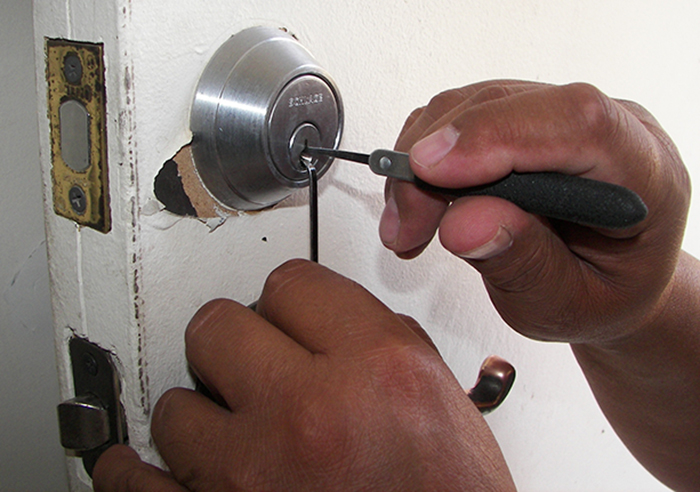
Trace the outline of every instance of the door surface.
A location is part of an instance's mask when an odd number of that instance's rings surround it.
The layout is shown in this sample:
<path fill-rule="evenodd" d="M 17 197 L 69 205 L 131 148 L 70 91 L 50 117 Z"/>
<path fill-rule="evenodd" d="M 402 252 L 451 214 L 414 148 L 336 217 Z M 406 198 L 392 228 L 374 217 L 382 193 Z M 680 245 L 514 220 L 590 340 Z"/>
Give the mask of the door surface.
<path fill-rule="evenodd" d="M 189 111 L 198 78 L 213 53 L 228 37 L 249 26 L 264 25 L 288 29 L 317 59 L 337 82 L 345 104 L 345 130 L 341 148 L 364 151 L 392 145 L 407 115 L 442 90 L 492 78 L 519 78 L 551 82 L 588 81 L 611 95 L 637 100 L 659 116 L 686 156 L 690 168 L 700 149 L 688 128 L 698 128 L 699 96 L 684 101 L 699 81 L 700 42 L 690 19 L 700 16 L 699 7 L 681 2 L 589 2 L 535 0 L 496 2 L 432 0 L 325 2 L 314 0 L 169 0 L 35 0 L 35 33 L 42 161 L 45 182 L 48 244 L 61 388 L 64 399 L 74 396 L 66 342 L 73 336 L 85 337 L 113 353 L 120 376 L 130 444 L 148 461 L 160 463 L 149 436 L 149 422 L 155 401 L 168 387 L 193 385 L 185 360 L 183 333 L 189 319 L 206 300 L 225 296 L 247 304 L 257 298 L 268 272 L 288 258 L 308 256 L 306 190 L 300 190 L 274 208 L 255 213 L 211 213 L 209 218 L 183 217 L 163 209 L 154 192 L 154 180 L 165 164 L 190 143 Z M 459 260 L 444 252 L 436 241 L 417 260 L 401 261 L 382 248 L 376 229 L 383 206 L 383 181 L 357 165 L 337 161 L 320 183 L 320 262 L 363 284 L 393 309 L 413 316 L 423 324 L 464 386 L 471 386 L 483 357 L 495 352 L 512 362 L 519 372 L 514 389 L 502 407 L 488 418 L 521 491 L 666 490 L 634 461 L 603 418 L 567 346 L 536 343 L 516 335 L 500 319 L 491 306 L 478 275 Z M 111 229 L 105 234 L 55 214 L 52 203 L 50 135 L 46 113 L 45 38 L 60 38 L 102 44 L 105 64 L 107 157 Z M 88 488 L 89 481 L 78 459 L 68 457 L 72 488 Z M 700 242 L 691 237 L 686 246 L 697 254 Z"/>

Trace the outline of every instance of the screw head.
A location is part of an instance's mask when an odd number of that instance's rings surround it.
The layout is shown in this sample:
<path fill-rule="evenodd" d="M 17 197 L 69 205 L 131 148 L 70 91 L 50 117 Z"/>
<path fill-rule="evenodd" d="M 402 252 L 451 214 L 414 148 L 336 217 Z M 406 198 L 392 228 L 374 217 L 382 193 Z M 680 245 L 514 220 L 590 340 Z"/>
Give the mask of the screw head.
<path fill-rule="evenodd" d="M 87 205 L 87 198 L 83 190 L 79 186 L 75 185 L 69 190 L 69 194 L 68 198 L 72 208 L 75 212 L 81 215 L 86 211 Z"/>
<path fill-rule="evenodd" d="M 82 363 L 85 370 L 88 374 L 92 376 L 96 376 L 99 371 L 99 367 L 97 361 L 93 355 L 87 352 L 82 355 Z"/>
<path fill-rule="evenodd" d="M 76 54 L 72 53 L 66 56 L 64 60 L 64 64 L 63 71 L 66 78 L 68 82 L 74 84 L 78 84 L 82 77 L 83 70 L 81 60 Z"/>
<path fill-rule="evenodd" d="M 390 169 L 392 167 L 393 163 L 390 158 L 386 156 L 382 156 L 379 161 L 379 166 L 382 170 L 386 171 Z"/>

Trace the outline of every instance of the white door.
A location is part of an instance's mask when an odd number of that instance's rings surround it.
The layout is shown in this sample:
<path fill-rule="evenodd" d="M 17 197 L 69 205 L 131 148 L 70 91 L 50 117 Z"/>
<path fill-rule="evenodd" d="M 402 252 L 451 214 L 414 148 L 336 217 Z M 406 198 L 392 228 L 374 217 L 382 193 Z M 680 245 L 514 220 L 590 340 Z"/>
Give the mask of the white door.
<path fill-rule="evenodd" d="M 67 342 L 73 336 L 85 337 L 114 354 L 120 376 L 130 444 L 149 462 L 160 462 L 149 436 L 149 418 L 159 396 L 172 385 L 193 386 L 184 357 L 183 332 L 190 317 L 206 300 L 225 296 L 247 304 L 257 298 L 267 274 L 285 259 L 308 256 L 306 190 L 299 191 L 273 209 L 206 220 L 178 216 L 162 209 L 154 193 L 154 180 L 164 164 L 190 142 L 189 113 L 196 83 L 209 58 L 226 39 L 247 27 L 262 25 L 287 28 L 335 78 L 346 106 L 343 148 L 362 151 L 392 146 L 406 116 L 441 90 L 491 78 L 519 78 L 560 83 L 577 80 L 592 82 L 611 95 L 638 100 L 658 115 L 685 154 L 698 157 L 698 145 L 689 128 L 697 128 L 698 98 L 682 102 L 698 84 L 700 46 L 693 21 L 700 13 L 697 7 L 673 2 L 576 2 L 572 0 L 529 0 L 493 2 L 437 0 L 356 1 L 284 0 L 34 0 L 41 146 L 46 194 L 47 233 L 62 398 L 74 396 Z M 395 310 L 415 316 L 430 333 L 464 386 L 472 386 L 482 359 L 493 352 L 513 362 L 519 373 L 513 390 L 503 406 L 488 418 L 521 491 L 665 490 L 631 458 L 601 414 L 568 348 L 525 340 L 508 329 L 491 307 L 478 275 L 434 243 L 420 258 L 405 263 L 382 248 L 376 230 L 383 203 L 383 180 L 357 165 L 337 161 L 320 183 L 320 262 L 363 284 Z M 54 213 L 44 57 L 45 37 L 102 43 L 105 63 L 107 158 L 111 229 L 105 234 Z M 79 491 L 90 483 L 79 459 L 68 457 L 72 488 Z"/>

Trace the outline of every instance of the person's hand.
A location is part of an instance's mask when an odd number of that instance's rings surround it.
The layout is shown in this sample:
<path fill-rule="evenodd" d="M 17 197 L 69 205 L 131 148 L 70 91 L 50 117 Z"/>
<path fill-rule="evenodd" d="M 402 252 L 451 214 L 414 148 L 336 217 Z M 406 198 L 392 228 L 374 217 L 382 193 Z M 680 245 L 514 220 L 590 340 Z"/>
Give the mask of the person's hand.
<path fill-rule="evenodd" d="M 392 312 L 359 285 L 319 265 L 299 260 L 284 264 L 269 277 L 257 307 L 257 313 L 233 301 L 215 300 L 202 307 L 186 330 L 186 354 L 193 371 L 214 395 L 220 405 L 196 392 L 183 389 L 171 389 L 158 401 L 151 426 L 154 440 L 172 476 L 142 462 L 129 450 L 119 446 L 107 451 L 98 462 L 94 475 L 96 491 L 180 490 L 178 482 L 191 490 L 214 491 L 248 490 L 321 491 L 341 490 L 502 491 L 515 490 L 499 448 L 481 416 L 416 321 Z"/>
<path fill-rule="evenodd" d="M 626 230 L 596 230 L 534 216 L 503 200 L 490 197 L 460 198 L 451 204 L 408 183 L 388 180 L 386 190 L 387 203 L 380 225 L 380 236 L 384 244 L 403 258 L 413 258 L 425 248 L 437 230 L 443 247 L 464 259 L 482 273 L 488 291 L 501 316 L 520 333 L 535 339 L 598 343 L 614 340 L 645 324 L 661 310 L 678 257 L 690 195 L 688 175 L 671 141 L 651 115 L 634 103 L 610 99 L 590 85 L 575 84 L 562 87 L 515 81 L 490 81 L 443 93 L 408 117 L 395 148 L 410 153 L 412 170 L 423 180 L 436 186 L 458 188 L 490 183 L 513 172 L 557 171 L 627 186 L 641 196 L 650 210 L 645 222 Z"/>

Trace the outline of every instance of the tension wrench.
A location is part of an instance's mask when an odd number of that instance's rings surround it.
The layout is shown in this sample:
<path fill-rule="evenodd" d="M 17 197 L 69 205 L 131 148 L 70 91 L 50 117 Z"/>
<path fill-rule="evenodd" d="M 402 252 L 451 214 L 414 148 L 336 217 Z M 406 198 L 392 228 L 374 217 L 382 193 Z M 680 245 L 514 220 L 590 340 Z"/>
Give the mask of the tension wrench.
<path fill-rule="evenodd" d="M 319 259 L 319 253 L 318 204 L 318 176 L 317 171 L 312 159 L 306 156 L 301 156 L 300 160 L 308 175 L 309 183 L 309 215 L 310 237 L 310 260 L 314 262 L 318 263 Z"/>

